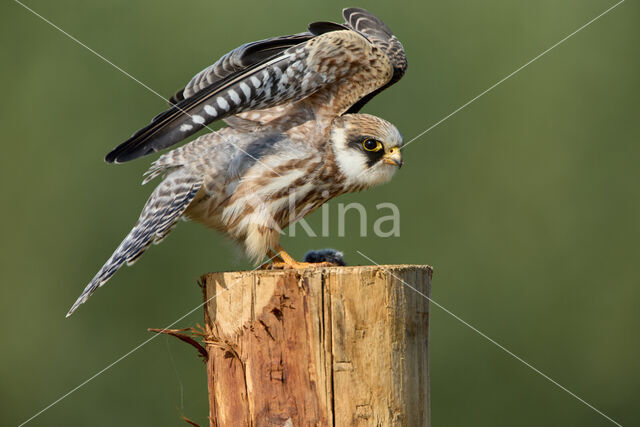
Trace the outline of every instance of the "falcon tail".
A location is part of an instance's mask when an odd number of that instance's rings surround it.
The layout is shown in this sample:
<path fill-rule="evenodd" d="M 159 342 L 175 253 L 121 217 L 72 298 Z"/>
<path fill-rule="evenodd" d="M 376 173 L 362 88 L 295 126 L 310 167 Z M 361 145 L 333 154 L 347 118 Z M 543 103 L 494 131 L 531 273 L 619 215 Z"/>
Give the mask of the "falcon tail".
<path fill-rule="evenodd" d="M 160 243 L 173 228 L 201 187 L 201 182 L 197 181 L 183 173 L 177 172 L 167 177 L 154 191 L 145 205 L 138 221 L 134 227 L 87 286 L 66 315 L 68 317 L 95 292 L 97 288 L 105 284 L 123 264 L 132 265 L 152 243 Z"/>

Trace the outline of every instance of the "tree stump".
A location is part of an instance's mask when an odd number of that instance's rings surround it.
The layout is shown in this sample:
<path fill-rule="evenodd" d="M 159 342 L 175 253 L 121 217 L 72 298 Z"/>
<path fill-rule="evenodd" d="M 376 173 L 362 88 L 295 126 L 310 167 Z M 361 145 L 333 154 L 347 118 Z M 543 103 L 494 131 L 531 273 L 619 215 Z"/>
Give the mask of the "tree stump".
<path fill-rule="evenodd" d="M 349 426 L 358 425 L 429 426 L 429 396 L 428 343 L 429 309 L 428 300 L 402 283 L 401 279 L 425 295 L 429 295 L 432 270 L 429 266 L 380 266 L 313 268 L 294 270 L 263 270 L 244 272 L 213 273 L 203 276 L 205 299 L 205 337 L 211 426 Z"/>

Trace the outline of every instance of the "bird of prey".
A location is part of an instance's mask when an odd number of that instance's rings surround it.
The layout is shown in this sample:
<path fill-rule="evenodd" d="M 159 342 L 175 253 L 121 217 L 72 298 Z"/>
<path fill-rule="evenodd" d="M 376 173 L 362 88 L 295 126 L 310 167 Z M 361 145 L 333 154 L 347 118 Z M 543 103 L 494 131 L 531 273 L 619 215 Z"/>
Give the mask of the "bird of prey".
<path fill-rule="evenodd" d="M 363 9 L 349 8 L 342 10 L 346 23 L 316 22 L 310 24 L 306 32 L 248 43 L 233 50 L 199 73 L 169 100 L 171 108 L 156 116 L 150 123 L 106 155 L 106 162 L 125 162 L 160 150 L 179 142 L 217 120 L 224 120 L 228 126 L 205 135 L 159 157 L 146 173 L 144 184 L 159 176 L 164 176 L 146 203 L 136 224 L 84 290 L 67 315 L 71 314 L 124 264 L 131 265 L 153 243 L 160 243 L 181 218 L 192 220 L 219 231 L 244 247 L 246 254 L 257 262 L 267 254 L 278 258 L 274 264 L 284 268 L 307 266 L 292 258 L 279 244 L 279 231 L 340 194 L 358 191 L 389 181 L 402 162 L 400 150 L 403 140 L 397 128 L 383 119 L 358 112 L 371 98 L 400 79 L 406 71 L 407 63 L 403 46 L 380 19 Z"/>

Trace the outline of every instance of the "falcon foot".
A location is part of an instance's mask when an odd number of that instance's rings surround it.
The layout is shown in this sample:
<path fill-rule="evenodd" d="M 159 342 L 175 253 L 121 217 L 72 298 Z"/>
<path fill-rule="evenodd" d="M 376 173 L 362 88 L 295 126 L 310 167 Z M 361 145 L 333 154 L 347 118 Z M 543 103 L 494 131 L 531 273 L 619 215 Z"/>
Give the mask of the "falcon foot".
<path fill-rule="evenodd" d="M 323 262 L 303 262 L 297 261 L 286 252 L 281 246 L 277 245 L 275 248 L 277 253 L 270 251 L 268 253 L 271 261 L 261 265 L 259 269 L 287 269 L 291 268 L 298 269 L 302 269 L 314 267 L 330 267 L 344 265 L 337 262 L 321 261 Z"/>

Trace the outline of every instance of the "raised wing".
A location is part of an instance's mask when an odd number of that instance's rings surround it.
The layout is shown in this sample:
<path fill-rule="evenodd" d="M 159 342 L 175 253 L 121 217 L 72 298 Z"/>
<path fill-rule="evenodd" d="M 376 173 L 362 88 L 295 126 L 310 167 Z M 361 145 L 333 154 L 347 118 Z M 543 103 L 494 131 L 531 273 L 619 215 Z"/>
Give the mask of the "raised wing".
<path fill-rule="evenodd" d="M 170 100 L 173 105 L 167 110 L 152 119 L 151 123 L 138 131 L 131 137 L 111 151 L 104 159 L 108 162 L 125 162 L 155 152 L 172 145 L 199 131 L 210 123 L 245 111 L 266 108 L 308 95 L 325 83 L 319 75 L 303 75 L 303 63 L 308 53 L 305 49 L 295 49 L 299 45 L 317 36 L 311 33 L 302 33 L 297 35 L 280 37 L 246 44 L 228 53 L 214 64 L 196 75 L 184 89 L 176 93 Z"/>
<path fill-rule="evenodd" d="M 407 65 L 401 66 L 404 51 L 385 25 L 374 16 L 360 9 L 345 9 L 346 24 L 316 23 L 310 25 L 310 32 L 253 42 L 231 51 L 214 64 L 196 75 L 186 87 L 171 98 L 172 107 L 154 118 L 151 123 L 109 153 L 104 160 L 108 162 L 125 162 L 166 148 L 192 135 L 211 123 L 243 112 L 261 110 L 304 99 L 317 92 L 315 101 L 325 114 L 342 114 L 355 105 L 362 105 L 391 82 L 400 78 Z M 395 62 L 391 61 L 390 53 L 395 55 Z"/>
<path fill-rule="evenodd" d="M 356 113 L 371 99 L 385 89 L 394 84 L 405 74 L 407 67 L 407 58 L 403 47 L 399 40 L 395 37 L 389 28 L 378 18 L 366 10 L 358 8 L 347 8 L 343 10 L 343 15 L 346 21 L 346 26 L 357 31 L 362 34 L 370 40 L 372 44 L 382 50 L 389 60 L 393 68 L 393 77 L 385 85 L 366 95 L 351 107 L 347 113 Z"/>
<path fill-rule="evenodd" d="M 177 101 L 169 109 L 155 117 L 150 124 L 138 131 L 133 136 L 110 152 L 104 159 L 108 162 L 125 162 L 166 148 L 196 133 L 210 123 L 246 110 L 263 108 L 290 100 L 293 94 L 277 90 L 284 72 L 295 63 L 302 59 L 299 54 L 285 50 L 271 58 L 256 63 L 238 72 L 229 74 L 223 78 L 215 80 L 212 84 L 201 88 L 198 81 L 184 89 L 182 94 L 178 93 L 172 100 Z M 308 84 L 310 90 L 315 87 Z M 186 92 L 189 96 L 185 97 Z"/>
<path fill-rule="evenodd" d="M 304 42 L 315 36 L 311 33 L 307 32 L 288 36 L 276 37 L 249 43 L 243 45 L 226 54 L 213 64 L 194 76 L 188 84 L 169 99 L 170 104 L 175 104 L 185 99 L 190 97 L 197 92 L 217 82 L 242 71 L 253 65 L 260 63 L 280 53 L 288 48 Z"/>

